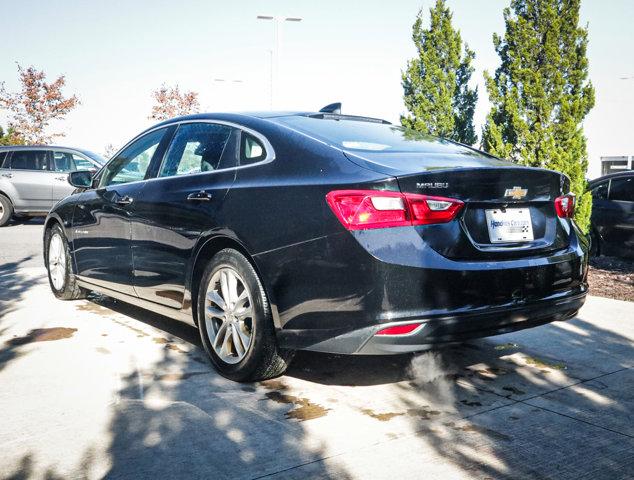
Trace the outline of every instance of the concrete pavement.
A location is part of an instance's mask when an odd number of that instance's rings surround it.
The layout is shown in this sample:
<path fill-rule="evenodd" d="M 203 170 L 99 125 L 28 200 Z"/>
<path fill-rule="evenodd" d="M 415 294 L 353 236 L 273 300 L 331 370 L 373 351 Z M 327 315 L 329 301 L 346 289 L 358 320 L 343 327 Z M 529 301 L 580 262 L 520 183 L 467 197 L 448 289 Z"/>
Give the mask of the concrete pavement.
<path fill-rule="evenodd" d="M 634 476 L 634 311 L 631 303 L 591 297 L 576 319 L 412 356 L 386 357 L 352 357 L 299 353 L 287 375 L 278 379 L 252 384 L 235 384 L 217 375 L 207 362 L 194 328 L 100 296 L 77 302 L 60 302 L 51 295 L 35 246 L 41 239 L 41 225 L 19 225 L 31 240 L 23 241 L 24 255 L 7 254 L 5 228 L 0 233 L 0 309 L 0 478 L 413 478 L 525 478 L 616 479 Z"/>

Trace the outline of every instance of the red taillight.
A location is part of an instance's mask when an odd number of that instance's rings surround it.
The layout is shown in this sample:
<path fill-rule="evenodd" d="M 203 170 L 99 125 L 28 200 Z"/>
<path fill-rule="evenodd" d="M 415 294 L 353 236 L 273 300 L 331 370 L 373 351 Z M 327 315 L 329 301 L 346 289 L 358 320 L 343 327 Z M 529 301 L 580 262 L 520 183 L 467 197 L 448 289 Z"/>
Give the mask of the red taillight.
<path fill-rule="evenodd" d="M 337 217 L 348 230 L 357 230 L 428 224 L 449 222 L 455 218 L 463 206 L 463 202 L 453 199 L 389 191 L 367 190 L 339 190 L 328 193 L 326 198 L 329 205 Z"/>
<path fill-rule="evenodd" d="M 422 323 L 411 323 L 409 324 L 397 325 L 382 329 L 377 332 L 376 335 L 403 335 L 411 333 L 419 327 Z"/>
<path fill-rule="evenodd" d="M 441 197 L 436 197 L 414 194 L 404 194 L 409 204 L 412 215 L 412 224 L 417 225 L 444 223 L 449 222 L 455 218 L 464 205 L 464 203 L 458 200 Z"/>
<path fill-rule="evenodd" d="M 572 218 L 574 215 L 575 205 L 576 199 L 574 194 L 570 193 L 556 198 L 554 202 L 557 215 L 562 218 Z"/>

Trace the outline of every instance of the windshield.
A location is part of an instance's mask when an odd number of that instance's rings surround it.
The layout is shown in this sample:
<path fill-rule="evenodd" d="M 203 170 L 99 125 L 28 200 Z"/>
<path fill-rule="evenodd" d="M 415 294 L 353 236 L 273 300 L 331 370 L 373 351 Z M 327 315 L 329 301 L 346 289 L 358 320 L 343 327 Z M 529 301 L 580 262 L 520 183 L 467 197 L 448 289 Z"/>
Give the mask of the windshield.
<path fill-rule="evenodd" d="M 470 149 L 446 140 L 440 139 L 398 126 L 369 121 L 360 121 L 347 119 L 313 118 L 302 116 L 278 117 L 276 120 L 292 128 L 336 146 L 344 150 L 368 152 L 407 153 L 428 153 L 432 152 L 455 153 L 473 153 Z"/>
<path fill-rule="evenodd" d="M 81 152 L 82 153 L 95 161 L 100 165 L 103 166 L 106 162 L 107 161 L 105 158 L 98 154 L 88 150 L 80 150 Z"/>

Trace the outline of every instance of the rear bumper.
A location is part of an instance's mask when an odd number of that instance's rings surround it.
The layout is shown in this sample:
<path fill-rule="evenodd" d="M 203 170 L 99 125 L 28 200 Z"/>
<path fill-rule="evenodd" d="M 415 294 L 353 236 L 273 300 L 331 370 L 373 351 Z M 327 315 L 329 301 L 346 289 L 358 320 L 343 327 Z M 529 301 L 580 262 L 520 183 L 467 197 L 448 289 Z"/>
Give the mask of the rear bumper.
<path fill-rule="evenodd" d="M 465 314 L 441 318 L 425 319 L 420 327 L 411 334 L 407 335 L 375 335 L 378 328 L 371 329 L 363 334 L 367 340 L 353 353 L 360 354 L 394 354 L 418 351 L 429 345 L 465 341 L 470 339 L 486 337 L 533 327 L 560 320 L 566 320 L 574 317 L 585 301 L 586 292 L 562 298 L 555 298 L 535 304 L 512 307 L 501 309 L 490 309 L 486 312 Z"/>
<path fill-rule="evenodd" d="M 574 317 L 585 301 L 586 294 L 585 290 L 566 295 L 558 294 L 546 299 L 528 304 L 489 308 L 482 311 L 457 312 L 452 315 L 429 317 L 411 318 L 406 321 L 399 321 L 370 326 L 336 336 L 304 348 L 308 350 L 344 354 L 366 354 L 375 355 L 396 354 L 420 351 L 436 344 L 459 342 L 471 339 L 496 335 L 533 327 L 560 320 L 565 320 Z M 404 335 L 375 335 L 378 331 L 387 327 L 412 322 L 420 322 L 421 326 L 411 333 Z"/>

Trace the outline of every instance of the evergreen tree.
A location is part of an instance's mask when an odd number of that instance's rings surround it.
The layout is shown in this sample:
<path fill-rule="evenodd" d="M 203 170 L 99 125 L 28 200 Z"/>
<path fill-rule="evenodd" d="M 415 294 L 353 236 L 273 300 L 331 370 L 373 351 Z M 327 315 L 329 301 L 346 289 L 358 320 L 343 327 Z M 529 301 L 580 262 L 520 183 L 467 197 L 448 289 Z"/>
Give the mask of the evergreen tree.
<path fill-rule="evenodd" d="M 494 33 L 493 42 L 501 62 L 493 78 L 485 72 L 487 90 L 492 106 L 483 130 L 482 146 L 485 150 L 498 156 L 510 159 L 524 165 L 549 168 L 567 174 L 571 180 L 571 189 L 577 196 L 576 222 L 587 233 L 591 208 L 591 196 L 586 191 L 587 150 L 582 122 L 594 104 L 594 90 L 588 78 L 588 62 L 586 54 L 588 39 L 587 27 L 579 27 L 580 0 L 511 0 L 510 8 L 504 10 L 506 32 L 503 38 Z"/>
<path fill-rule="evenodd" d="M 412 37 L 417 49 L 418 56 L 408 61 L 406 70 L 402 74 L 402 84 L 404 91 L 404 102 L 409 114 L 401 117 L 402 125 L 424 133 L 447 138 L 470 145 L 474 144 L 477 140 L 473 123 L 473 116 L 477 100 L 477 89 L 469 88 L 469 81 L 474 70 L 471 64 L 476 54 L 462 43 L 460 32 L 452 27 L 452 14 L 444 0 L 437 0 L 435 6 L 430 9 L 430 29 L 423 29 L 423 10 L 419 12 L 413 27 Z"/>

